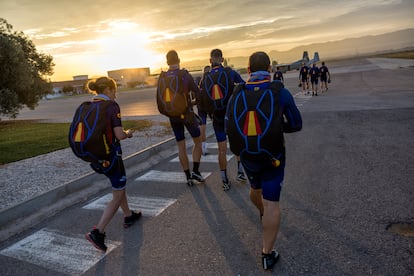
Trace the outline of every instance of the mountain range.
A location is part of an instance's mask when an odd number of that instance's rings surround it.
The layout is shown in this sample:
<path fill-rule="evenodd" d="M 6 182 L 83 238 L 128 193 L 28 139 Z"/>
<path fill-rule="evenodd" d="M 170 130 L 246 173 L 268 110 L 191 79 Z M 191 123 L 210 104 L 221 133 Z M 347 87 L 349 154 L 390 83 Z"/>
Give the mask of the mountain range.
<path fill-rule="evenodd" d="M 402 50 L 410 50 L 414 49 L 414 28 L 377 35 L 363 36 L 365 37 L 349 38 L 336 41 L 332 41 L 321 43 L 317 43 L 295 47 L 288 51 L 277 51 L 277 46 L 275 46 L 275 50 L 268 52 L 271 60 L 280 63 L 287 63 L 301 59 L 304 51 L 308 51 L 309 55 L 309 58 L 313 58 L 314 52 L 318 52 L 321 60 L 327 60 L 347 58 L 364 55 L 394 52 Z M 228 57 L 228 64 L 238 68 L 244 68 L 247 66 L 248 58 L 247 56 L 239 56 L 235 57 Z M 208 63 L 208 60 L 195 60 L 181 64 L 187 69 L 196 68 L 201 68 Z"/>

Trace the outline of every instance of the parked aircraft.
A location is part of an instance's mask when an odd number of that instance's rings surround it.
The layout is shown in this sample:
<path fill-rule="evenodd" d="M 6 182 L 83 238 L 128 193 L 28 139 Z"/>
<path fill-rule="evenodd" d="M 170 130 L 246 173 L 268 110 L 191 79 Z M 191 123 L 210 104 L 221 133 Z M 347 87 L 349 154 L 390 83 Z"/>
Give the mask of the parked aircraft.
<path fill-rule="evenodd" d="M 307 51 L 305 51 L 304 50 L 302 59 L 296 61 L 288 64 L 279 64 L 275 65 L 278 66 L 280 71 L 281 71 L 284 73 L 291 70 L 299 70 L 301 67 L 302 63 L 305 63 L 305 65 L 309 66 L 319 61 L 319 56 L 318 52 L 315 52 L 314 55 L 313 59 L 310 60 Z"/>

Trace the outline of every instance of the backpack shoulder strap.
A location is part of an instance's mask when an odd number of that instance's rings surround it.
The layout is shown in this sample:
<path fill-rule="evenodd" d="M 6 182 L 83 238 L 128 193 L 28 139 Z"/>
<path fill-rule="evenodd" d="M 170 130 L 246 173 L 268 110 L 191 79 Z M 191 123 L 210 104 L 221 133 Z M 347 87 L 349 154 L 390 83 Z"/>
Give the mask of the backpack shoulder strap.
<path fill-rule="evenodd" d="M 241 91 L 244 89 L 245 89 L 245 83 L 239 83 L 241 84 L 237 84 L 234 89 L 232 95 L 233 97 L 237 95 Z"/>

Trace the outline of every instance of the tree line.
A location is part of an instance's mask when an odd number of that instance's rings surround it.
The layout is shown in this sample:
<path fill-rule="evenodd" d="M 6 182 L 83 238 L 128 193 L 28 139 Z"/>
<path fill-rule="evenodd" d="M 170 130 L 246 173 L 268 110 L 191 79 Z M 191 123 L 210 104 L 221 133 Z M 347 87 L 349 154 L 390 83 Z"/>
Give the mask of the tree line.
<path fill-rule="evenodd" d="M 0 114 L 14 119 L 25 105 L 32 110 L 37 106 L 40 99 L 52 91 L 52 84 L 46 78 L 52 75 L 54 65 L 52 56 L 37 51 L 33 42 L 22 32 L 13 31 L 13 26 L 4 19 L 0 17 Z"/>

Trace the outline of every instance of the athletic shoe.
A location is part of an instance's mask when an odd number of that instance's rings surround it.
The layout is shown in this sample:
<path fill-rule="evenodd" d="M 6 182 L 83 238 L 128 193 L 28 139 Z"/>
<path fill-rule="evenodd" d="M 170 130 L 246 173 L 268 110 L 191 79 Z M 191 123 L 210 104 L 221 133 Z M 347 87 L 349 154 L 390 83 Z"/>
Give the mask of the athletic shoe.
<path fill-rule="evenodd" d="M 142 215 L 143 214 L 139 211 L 140 212 L 136 213 L 133 211 L 131 211 L 132 214 L 130 216 L 126 217 L 124 217 L 124 222 L 123 224 L 124 228 L 127 228 L 133 225 L 135 221 L 137 221 Z"/>
<path fill-rule="evenodd" d="M 223 191 L 227 191 L 229 190 L 231 185 L 228 179 L 226 180 L 221 181 L 223 182 L 223 187 L 222 185 Z"/>
<path fill-rule="evenodd" d="M 278 252 L 273 250 L 272 253 L 268 254 L 266 254 L 262 253 L 262 261 L 263 269 L 266 270 L 272 269 L 273 267 L 277 262 L 279 258 L 279 254 Z"/>
<path fill-rule="evenodd" d="M 187 184 L 189 187 L 193 186 L 194 183 L 193 183 L 192 179 L 187 179 Z"/>
<path fill-rule="evenodd" d="M 318 96 L 317 92 L 316 94 L 315 92 L 315 96 Z"/>
<path fill-rule="evenodd" d="M 204 182 L 205 180 L 202 176 L 200 172 L 194 172 L 194 170 L 191 174 L 191 179 L 194 180 L 198 181 L 199 182 Z"/>
<path fill-rule="evenodd" d="M 238 172 L 238 174 L 236 180 L 239 181 L 246 181 L 247 179 L 244 173 L 242 172 Z"/>
<path fill-rule="evenodd" d="M 98 229 L 95 228 L 90 232 L 85 235 L 85 237 L 93 246 L 99 250 L 100 250 L 105 253 L 107 249 L 107 247 L 104 242 L 105 238 L 105 233 L 100 233 Z"/>

